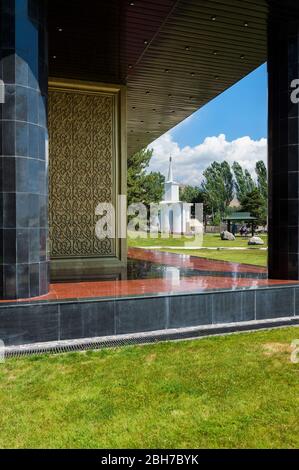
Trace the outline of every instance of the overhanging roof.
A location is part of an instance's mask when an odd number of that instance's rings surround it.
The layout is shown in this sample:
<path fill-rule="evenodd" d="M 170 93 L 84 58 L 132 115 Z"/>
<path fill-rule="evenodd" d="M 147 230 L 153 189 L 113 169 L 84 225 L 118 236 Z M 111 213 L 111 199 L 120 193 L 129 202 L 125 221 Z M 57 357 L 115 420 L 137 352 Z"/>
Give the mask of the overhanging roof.
<path fill-rule="evenodd" d="M 49 5 L 50 53 L 50 76 L 121 83 L 128 84 L 128 150 L 130 154 L 147 145 L 245 76 L 265 61 L 267 56 L 267 28 L 268 0 L 136 0 L 132 1 L 114 0 L 105 1 L 99 0 L 63 2 L 56 0 L 50 0 Z"/>
<path fill-rule="evenodd" d="M 268 7 L 265 0 L 213 0 L 209 1 L 191 0 L 180 0 L 161 28 L 137 66 L 129 74 L 128 80 L 129 94 L 129 121 L 128 125 L 129 135 L 129 153 L 135 152 L 139 148 L 144 146 L 175 125 L 253 70 L 266 60 L 267 51 L 266 28 Z M 240 112 L 242 112 L 242 103 L 240 103 Z"/>
<path fill-rule="evenodd" d="M 230 215 L 223 218 L 223 221 L 244 221 L 257 220 L 255 217 L 251 216 L 250 212 L 237 212 L 230 214 Z"/>

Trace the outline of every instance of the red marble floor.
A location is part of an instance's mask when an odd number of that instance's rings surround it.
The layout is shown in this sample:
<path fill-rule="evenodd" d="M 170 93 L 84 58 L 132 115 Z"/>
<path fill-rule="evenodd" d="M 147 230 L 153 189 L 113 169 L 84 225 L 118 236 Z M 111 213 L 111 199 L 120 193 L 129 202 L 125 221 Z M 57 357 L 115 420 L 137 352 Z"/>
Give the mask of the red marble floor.
<path fill-rule="evenodd" d="M 164 277 L 153 278 L 100 281 L 52 283 L 49 294 L 31 300 L 49 301 L 54 300 L 129 296 L 149 294 L 176 293 L 197 293 L 208 290 L 248 288 L 267 287 L 282 285 L 298 284 L 299 281 L 290 281 L 270 280 L 266 278 L 256 278 L 260 274 L 266 274 L 266 269 L 262 267 L 197 258 L 187 255 L 182 255 L 133 248 L 129 249 L 129 258 L 172 268 Z M 194 269 L 195 273 L 184 277 L 179 273 L 182 268 Z M 28 299 L 21 299 L 8 302 L 28 302 Z M 210 274 L 197 275 L 200 270 Z M 245 273 L 247 277 L 238 277 L 241 273 Z M 4 303 L 9 301 L 0 301 Z"/>

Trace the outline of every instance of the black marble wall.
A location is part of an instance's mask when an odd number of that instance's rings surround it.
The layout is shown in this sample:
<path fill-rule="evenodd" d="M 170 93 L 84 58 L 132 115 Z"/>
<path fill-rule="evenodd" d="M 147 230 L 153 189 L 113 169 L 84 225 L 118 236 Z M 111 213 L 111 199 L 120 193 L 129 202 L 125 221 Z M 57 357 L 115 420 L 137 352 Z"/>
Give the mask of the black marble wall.
<path fill-rule="evenodd" d="M 0 0 L 0 78 L 5 84 L 5 103 L 0 104 L 0 220 L 0 281 L 1 297 L 6 299 L 31 297 L 46 294 L 48 290 L 48 210 L 47 99 L 48 74 L 46 4 L 45 0 Z"/>
<path fill-rule="evenodd" d="M 240 291 L 221 291 L 196 294 L 163 295 L 148 297 L 85 299 L 63 301 L 31 301 L 0 304 L 0 337 L 7 346 L 76 339 L 141 333 L 162 330 L 176 329 L 179 334 L 179 328 L 202 327 L 202 335 L 208 334 L 206 327 L 215 326 L 215 333 L 258 328 L 257 322 L 274 320 L 259 327 L 267 327 L 283 325 L 279 321 L 284 319 L 293 320 L 296 325 L 299 319 L 299 288 L 294 286 L 252 289 Z M 247 322 L 253 322 L 249 326 L 241 325 Z M 230 325 L 228 330 L 225 324 Z"/>
<path fill-rule="evenodd" d="M 294 101 L 296 97 L 296 87 L 299 91 L 299 18 L 298 13 L 284 8 L 281 1 L 280 10 L 272 11 L 270 16 L 268 38 L 269 107 L 269 146 L 268 155 L 269 183 L 269 277 L 283 279 L 299 279 L 299 103 Z M 297 84 L 293 80 L 298 80 Z"/>

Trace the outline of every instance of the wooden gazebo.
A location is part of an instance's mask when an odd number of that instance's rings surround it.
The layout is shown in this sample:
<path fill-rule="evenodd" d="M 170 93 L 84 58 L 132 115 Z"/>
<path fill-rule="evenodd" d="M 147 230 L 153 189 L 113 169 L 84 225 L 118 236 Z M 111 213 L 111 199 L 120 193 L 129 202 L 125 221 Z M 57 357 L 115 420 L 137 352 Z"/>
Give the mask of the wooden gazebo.
<path fill-rule="evenodd" d="M 223 218 L 223 221 L 227 223 L 227 229 L 230 233 L 231 229 L 231 223 L 250 223 L 251 226 L 252 236 L 254 236 L 254 223 L 257 219 L 255 217 L 251 216 L 250 212 L 235 212 Z"/>

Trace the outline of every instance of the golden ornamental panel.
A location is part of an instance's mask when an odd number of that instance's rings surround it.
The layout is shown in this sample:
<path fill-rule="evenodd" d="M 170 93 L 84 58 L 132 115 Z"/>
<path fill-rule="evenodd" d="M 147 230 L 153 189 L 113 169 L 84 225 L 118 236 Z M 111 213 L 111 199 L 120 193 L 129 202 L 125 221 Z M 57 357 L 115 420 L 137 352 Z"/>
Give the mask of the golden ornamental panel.
<path fill-rule="evenodd" d="M 115 100 L 112 94 L 98 92 L 52 89 L 49 90 L 49 140 L 50 144 L 49 173 L 50 180 L 49 189 L 49 216 L 51 256 L 59 258 L 76 257 L 100 257 L 115 256 L 115 243 L 112 239 L 98 240 L 95 235 L 95 227 L 99 216 L 95 216 L 95 209 L 100 202 L 109 202 L 115 204 L 115 153 L 113 131 L 114 124 Z"/>

